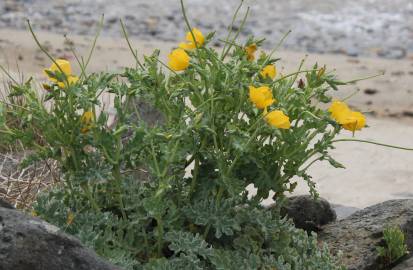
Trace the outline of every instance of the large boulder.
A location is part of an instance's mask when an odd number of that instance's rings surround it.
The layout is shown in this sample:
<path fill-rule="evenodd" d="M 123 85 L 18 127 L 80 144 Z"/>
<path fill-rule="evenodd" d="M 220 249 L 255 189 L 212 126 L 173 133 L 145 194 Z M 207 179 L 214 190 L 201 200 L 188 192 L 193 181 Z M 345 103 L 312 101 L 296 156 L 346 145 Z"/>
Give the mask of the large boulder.
<path fill-rule="evenodd" d="M 336 220 L 336 213 L 332 208 L 329 202 L 322 198 L 315 199 L 311 196 L 307 195 L 301 196 L 296 196 L 288 198 L 288 200 L 285 206 L 281 208 L 281 215 L 284 216 L 286 215 L 292 219 L 296 227 L 306 230 L 307 232 L 314 231 L 319 231 L 323 225 L 325 225 Z"/>
<path fill-rule="evenodd" d="M 380 269 L 380 260 L 376 248 L 383 243 L 383 230 L 388 227 L 399 227 L 404 231 L 408 248 L 412 253 L 413 249 L 413 200 L 392 200 L 381 203 L 356 212 L 347 218 L 325 226 L 319 234 L 319 240 L 328 244 L 331 251 L 336 255 L 340 250 L 342 253 L 342 260 L 349 270 L 376 270 Z"/>
<path fill-rule="evenodd" d="M 391 270 L 413 270 L 413 258 L 411 258 L 401 263 Z"/>
<path fill-rule="evenodd" d="M 92 251 L 86 248 L 75 238 L 60 232 L 58 228 L 45 222 L 38 218 L 29 216 L 17 210 L 8 208 L 0 207 L 0 270 L 112 270 L 119 269 L 100 258 Z"/>

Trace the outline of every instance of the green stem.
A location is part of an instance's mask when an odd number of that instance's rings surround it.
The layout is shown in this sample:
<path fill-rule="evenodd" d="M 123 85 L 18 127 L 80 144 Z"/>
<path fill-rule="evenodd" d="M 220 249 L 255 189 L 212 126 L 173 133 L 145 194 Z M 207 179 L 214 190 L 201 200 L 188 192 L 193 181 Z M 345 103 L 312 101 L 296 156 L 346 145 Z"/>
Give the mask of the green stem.
<path fill-rule="evenodd" d="M 223 57 L 224 53 L 226 50 L 226 48 L 229 43 L 229 39 L 231 36 L 234 23 L 236 18 L 237 18 L 239 11 L 241 8 L 243 4 L 244 0 L 241 0 L 240 3 L 233 16 L 232 21 L 229 27 L 228 28 L 228 34 L 224 42 L 224 45 L 221 56 L 222 61 L 224 59 Z"/>
<path fill-rule="evenodd" d="M 28 23 L 29 30 L 32 35 L 33 39 L 34 37 L 35 42 L 41 51 L 56 65 L 59 70 L 64 76 L 66 84 L 69 85 L 68 77 L 66 75 L 63 71 L 62 69 L 55 60 L 50 54 L 40 43 L 38 39 L 33 30 L 29 20 L 27 20 L 27 25 Z"/>
<path fill-rule="evenodd" d="M 413 151 L 413 148 L 409 148 L 405 147 L 397 146 L 381 143 L 373 142 L 368 140 L 356 139 L 336 139 L 338 140 L 334 140 L 330 141 L 333 143 L 338 142 L 360 142 L 364 143 L 377 145 L 385 147 L 397 149 L 409 151 Z"/>
<path fill-rule="evenodd" d="M 252 79 L 254 81 L 255 79 L 261 71 L 268 63 L 272 56 L 278 49 L 282 44 L 287 37 L 292 31 L 290 30 L 288 31 L 287 31 L 276 46 L 270 53 L 265 60 L 261 65 L 258 70 L 254 75 Z"/>
<path fill-rule="evenodd" d="M 93 197 L 93 196 L 89 188 L 89 185 L 86 183 L 82 184 L 81 183 L 81 187 L 85 193 L 89 200 L 92 205 L 93 209 L 97 212 L 100 212 L 100 209 L 98 205 Z"/>
<path fill-rule="evenodd" d="M 122 30 L 127 43 L 130 50 L 135 59 L 136 63 L 143 69 L 144 68 L 140 61 L 139 60 L 137 54 L 133 49 L 131 44 L 127 33 L 126 28 L 122 20 L 122 18 L 120 21 Z"/>
<path fill-rule="evenodd" d="M 236 40 L 244 26 L 248 16 L 250 9 L 249 7 L 248 7 L 245 15 L 238 30 L 234 36 L 232 40 L 229 44 L 229 46 L 226 51 L 222 53 L 221 59 L 224 60 L 227 55 L 232 47 L 232 44 L 234 44 Z"/>
<path fill-rule="evenodd" d="M 196 39 L 191 26 L 190 25 L 186 12 L 183 0 L 180 0 L 181 8 L 184 19 L 184 20 L 193 39 L 194 43 L 196 47 L 196 53 L 201 64 L 203 65 L 204 63 L 202 58 L 201 57 L 198 49 L 199 49 L 198 43 Z"/>

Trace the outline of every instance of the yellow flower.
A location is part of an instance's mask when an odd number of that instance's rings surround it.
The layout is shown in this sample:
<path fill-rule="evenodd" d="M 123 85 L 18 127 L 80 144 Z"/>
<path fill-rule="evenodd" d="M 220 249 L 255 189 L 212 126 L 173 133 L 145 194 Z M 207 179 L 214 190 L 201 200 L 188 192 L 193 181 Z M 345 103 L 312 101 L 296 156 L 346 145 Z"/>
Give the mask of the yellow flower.
<path fill-rule="evenodd" d="M 71 75 L 72 73 L 70 62 L 64 59 L 58 59 L 54 61 L 56 62 L 52 64 L 48 70 L 54 73 L 57 72 L 62 72 L 67 76 Z M 47 72 L 46 75 L 48 76 Z M 60 66 L 60 70 L 59 68 Z"/>
<path fill-rule="evenodd" d="M 287 117 L 283 112 L 279 110 L 274 110 L 276 111 L 272 111 L 265 116 L 266 121 L 272 126 L 281 129 L 288 129 L 292 126 L 291 125 L 288 115 Z"/>
<path fill-rule="evenodd" d="M 255 53 L 257 49 L 257 45 L 255 44 L 256 43 L 252 44 L 246 47 L 245 50 L 247 54 L 247 58 L 249 61 L 253 61 L 255 58 Z"/>
<path fill-rule="evenodd" d="M 342 127 L 347 130 L 354 132 L 357 130 L 361 130 L 364 126 L 365 128 L 366 121 L 365 117 L 361 112 L 351 111 L 342 121 Z"/>
<path fill-rule="evenodd" d="M 202 33 L 199 29 L 195 28 L 192 29 L 192 34 L 191 32 L 187 32 L 186 37 L 187 43 L 180 43 L 179 46 L 181 48 L 187 50 L 195 49 L 197 46 L 200 47 L 205 43 L 205 39 Z M 193 34 L 195 38 L 195 41 L 192 35 L 193 32 Z M 196 44 L 195 42 L 196 40 Z"/>
<path fill-rule="evenodd" d="M 250 99 L 258 109 L 264 109 L 269 106 L 276 102 L 276 101 L 273 97 L 272 93 L 269 87 L 266 86 L 262 86 L 257 88 L 253 86 L 249 86 L 249 93 Z"/>
<path fill-rule="evenodd" d="M 361 112 L 353 111 L 344 103 L 339 101 L 333 101 L 333 102 L 329 109 L 330 112 L 332 117 L 345 129 L 354 132 L 357 130 L 361 130 L 366 124 L 366 119 L 365 117 Z"/>
<path fill-rule="evenodd" d="M 60 88 L 64 88 L 66 83 L 66 80 L 62 81 L 60 81 L 57 79 L 49 76 L 49 74 L 45 71 L 48 71 L 53 73 L 60 72 L 58 73 L 64 72 L 62 73 L 66 76 L 67 82 L 70 86 L 71 85 L 77 82 L 79 79 L 76 75 L 72 75 L 72 71 L 70 62 L 66 60 L 62 59 L 57 59 L 50 67 L 49 69 L 45 69 L 44 72 L 51 82 L 57 83 Z"/>
<path fill-rule="evenodd" d="M 82 133 L 84 134 L 88 132 L 92 127 L 94 119 L 94 115 L 92 111 L 87 111 L 83 113 L 80 120 L 82 125 L 81 132 Z"/>
<path fill-rule="evenodd" d="M 270 79 L 274 79 L 276 76 L 276 67 L 273 65 L 268 65 L 266 66 L 262 69 L 260 73 L 262 77 L 266 78 L 267 77 L 272 78 Z"/>
<path fill-rule="evenodd" d="M 340 124 L 343 124 L 343 121 L 345 118 L 351 111 L 347 105 L 343 102 L 341 102 L 336 100 L 334 101 L 333 101 L 329 109 L 329 113 L 330 112 L 332 117 Z"/>
<path fill-rule="evenodd" d="M 70 210 L 67 216 L 66 224 L 69 225 L 71 225 L 73 223 L 75 216 L 73 212 L 71 211 Z"/>
<path fill-rule="evenodd" d="M 179 48 L 174 50 L 168 55 L 169 61 L 169 66 L 172 70 L 177 71 L 185 70 L 189 66 L 190 58 L 188 54 L 183 49 Z"/>

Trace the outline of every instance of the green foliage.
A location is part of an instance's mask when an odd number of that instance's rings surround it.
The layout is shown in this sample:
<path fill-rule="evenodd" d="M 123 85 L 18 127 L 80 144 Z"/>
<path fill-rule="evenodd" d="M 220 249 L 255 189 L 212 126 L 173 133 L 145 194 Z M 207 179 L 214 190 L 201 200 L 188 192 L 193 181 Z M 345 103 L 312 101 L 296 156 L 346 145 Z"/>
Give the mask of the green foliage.
<path fill-rule="evenodd" d="M 312 70 L 301 70 L 272 79 L 259 75 L 262 68 L 280 60 L 264 53 L 255 61 L 248 60 L 245 47 L 252 44 L 260 45 L 263 41 L 250 38 L 246 44 L 225 43 L 226 48 L 221 55 L 207 44 L 214 38 L 211 33 L 201 47 L 187 52 L 191 59 L 189 67 L 180 73 L 172 70 L 165 71 L 157 50 L 133 68 L 126 68 L 123 72 L 86 74 L 84 64 L 79 81 L 69 84 L 69 76 L 59 71 L 48 73 L 52 80 L 46 87 L 44 99 L 38 98 L 30 82 L 14 85 L 12 95 L 24 101 L 24 106 L 13 109 L 22 119 L 19 128 L 6 126 L 14 138 L 34 150 L 27 162 L 38 159 L 53 159 L 59 163 L 63 181 L 51 191 L 39 197 L 34 209 L 39 216 L 76 236 L 102 256 L 127 269 L 226 269 L 330 270 L 341 269 L 326 248 L 318 248 L 315 236 L 309 236 L 275 213 L 262 208 L 260 204 L 274 190 L 273 199 L 281 206 L 287 192 L 293 192 L 299 178 L 307 182 L 313 195 L 317 195 L 314 184 L 307 172 L 308 168 L 317 161 L 326 160 L 334 167 L 343 167 L 329 155 L 335 137 L 342 129 L 318 103 L 330 102 L 328 92 L 342 84 L 334 75 L 315 65 Z M 248 90 L 251 85 L 267 85 L 276 100 L 267 110 L 282 110 L 291 120 L 290 129 L 280 129 L 267 124 L 263 110 L 258 110 L 250 100 Z M 114 121 L 101 102 L 103 96 L 111 98 L 116 116 Z M 246 188 L 251 183 L 259 190 L 252 199 L 248 199 Z M 34 139 L 36 134 L 42 141 Z"/>
<path fill-rule="evenodd" d="M 377 251 L 380 258 L 381 258 L 385 267 L 392 264 L 407 254 L 408 252 L 407 246 L 405 240 L 405 236 L 403 232 L 400 228 L 396 227 L 388 227 L 383 232 L 383 238 L 385 243 L 384 246 L 377 247 Z"/>

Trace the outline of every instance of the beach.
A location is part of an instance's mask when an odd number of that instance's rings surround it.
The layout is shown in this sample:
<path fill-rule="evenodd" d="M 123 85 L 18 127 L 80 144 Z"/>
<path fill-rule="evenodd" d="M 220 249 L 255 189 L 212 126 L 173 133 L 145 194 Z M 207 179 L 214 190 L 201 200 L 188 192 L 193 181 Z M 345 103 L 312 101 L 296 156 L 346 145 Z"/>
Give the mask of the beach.
<path fill-rule="evenodd" d="M 351 31 L 358 28 L 349 27 L 348 33 L 335 41 L 324 31 L 336 27 L 332 32 L 338 35 L 338 21 L 317 15 L 321 20 L 311 26 L 320 30 L 299 29 L 318 41 L 310 43 L 314 48 L 297 41 L 301 33 L 293 35 L 274 55 L 282 59 L 277 63 L 278 76 L 296 71 L 302 59 L 305 59 L 304 69 L 311 69 L 316 62 L 321 66 L 326 65 L 328 71 L 333 71 L 341 81 L 350 81 L 380 75 L 376 77 L 345 86 L 338 93 L 330 93 L 339 100 L 358 92 L 347 101 L 354 108 L 366 113 L 368 128 L 356 133 L 354 138 L 413 148 L 413 56 L 412 19 L 413 5 L 405 0 L 405 10 L 394 10 L 393 17 L 383 17 L 391 26 L 401 28 L 389 31 L 389 39 L 377 34 L 384 27 L 371 23 L 374 35 L 363 34 L 364 40 L 360 37 L 353 38 Z M 133 10 L 135 4 L 125 4 L 121 9 L 108 1 L 98 1 L 98 10 L 92 15 L 88 26 L 79 18 L 69 19 L 77 7 L 83 5 L 85 14 L 88 10 L 87 1 L 73 1 L 70 5 L 63 1 L 54 1 L 52 10 L 57 12 L 46 15 L 38 10 L 48 1 L 27 1 L 23 8 L 17 5 L 11 12 L 0 14 L 0 62 L 18 81 L 32 76 L 37 79 L 39 88 L 44 76 L 41 71 L 50 65 L 50 60 L 39 50 L 24 23 L 23 16 L 30 16 L 40 42 L 56 57 L 63 57 L 75 62 L 70 48 L 74 47 L 79 55 L 86 56 L 90 49 L 99 16 L 95 16 L 99 11 L 116 10 L 112 12 L 105 12 L 106 23 L 88 68 L 88 72 L 117 71 L 134 64 L 134 60 L 125 40 L 120 34 L 119 17 L 125 18 L 131 37 L 131 41 L 140 56 L 148 55 L 156 48 L 160 48 L 162 61 L 167 61 L 167 55 L 185 35 L 185 26 L 179 16 L 179 6 L 176 2 L 162 6 L 163 1 L 154 1 L 145 13 L 159 6 L 159 18 L 153 27 L 156 34 L 146 33 L 150 29 L 149 24 L 135 28 L 132 21 L 142 20 L 128 18 L 127 10 Z M 335 169 L 326 162 L 314 165 L 310 172 L 322 197 L 335 204 L 361 208 L 390 199 L 401 198 L 413 198 L 413 152 L 354 142 L 339 142 L 331 155 L 345 165 L 347 169 Z M 272 16 L 263 14 L 275 8 L 272 1 L 263 1 L 260 11 L 252 5 L 252 18 L 247 29 L 257 35 L 269 37 L 261 49 L 267 51 L 280 39 L 284 30 L 289 29 L 283 23 L 295 26 L 293 21 L 282 22 L 280 27 L 275 21 L 270 34 L 259 22 L 259 15 L 268 21 Z M 203 18 L 200 9 L 204 12 L 217 6 L 194 0 L 188 2 L 189 14 L 195 18 L 194 23 L 205 32 L 224 29 L 237 2 L 229 0 L 215 16 L 223 19 L 217 22 L 201 22 Z M 324 5 L 318 1 L 318 8 L 304 13 L 296 12 L 301 23 L 306 23 L 314 12 L 330 14 L 334 1 Z M 375 13 L 391 13 L 380 8 L 383 1 L 366 1 L 377 7 L 370 12 L 372 17 Z M 300 184 L 294 194 L 306 194 L 308 189 L 298 178 Z M 61 19 L 60 27 L 47 25 L 54 15 Z M 173 30 L 166 24 L 168 15 L 173 17 Z M 341 138 L 353 138 L 351 133 L 344 131 Z M 0 5 L 0 10 L 4 10 L 10 1 L 3 1 Z M 13 21 L 7 23 L 6 16 L 13 17 Z M 59 12 L 65 12 L 67 17 L 60 17 Z M 8 80 L 3 73 L 2 83 Z M 335 48 L 338 44 L 347 50 Z M 211 45 L 220 46 L 218 41 Z M 368 8 L 367 4 L 358 8 Z M 58 5 L 66 5 L 61 10 Z M 392 53 L 384 54 L 385 49 Z M 353 19 L 361 24 L 367 23 Z M 68 40 L 63 38 L 66 32 Z M 353 7 L 349 1 L 348 8 Z"/>

